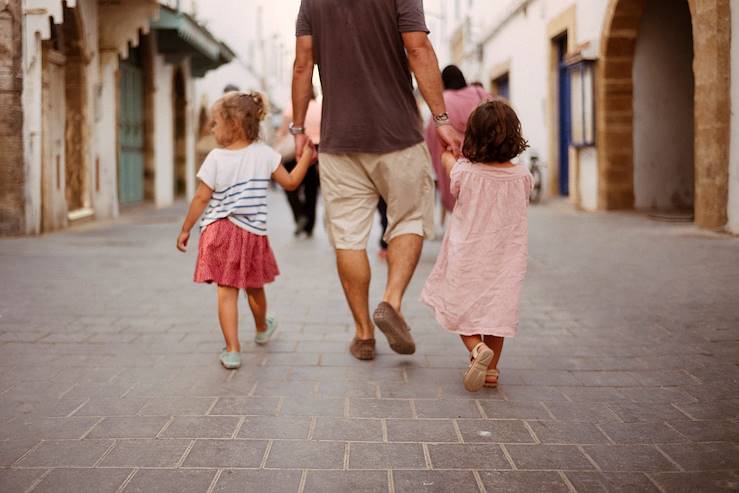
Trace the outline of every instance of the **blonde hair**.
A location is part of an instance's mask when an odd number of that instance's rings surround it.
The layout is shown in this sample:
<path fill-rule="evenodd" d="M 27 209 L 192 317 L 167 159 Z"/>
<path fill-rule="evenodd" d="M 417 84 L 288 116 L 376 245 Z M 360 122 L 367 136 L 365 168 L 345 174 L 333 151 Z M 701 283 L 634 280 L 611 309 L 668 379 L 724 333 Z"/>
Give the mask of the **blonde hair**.
<path fill-rule="evenodd" d="M 214 106 L 214 111 L 219 111 L 225 121 L 231 123 L 234 129 L 240 129 L 244 137 L 250 141 L 255 141 L 259 138 L 260 130 L 260 123 L 267 115 L 267 101 L 265 96 L 261 93 L 256 91 L 248 92 L 241 92 L 233 91 L 226 94 L 217 101 Z M 230 134 L 228 139 L 234 141 L 238 136 Z"/>

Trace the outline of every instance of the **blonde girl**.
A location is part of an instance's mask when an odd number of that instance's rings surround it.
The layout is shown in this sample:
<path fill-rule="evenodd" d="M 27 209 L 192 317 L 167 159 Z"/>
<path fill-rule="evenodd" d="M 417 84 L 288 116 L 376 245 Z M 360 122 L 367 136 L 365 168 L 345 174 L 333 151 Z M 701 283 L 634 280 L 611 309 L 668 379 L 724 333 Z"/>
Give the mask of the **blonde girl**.
<path fill-rule="evenodd" d="M 177 240 L 177 248 L 185 253 L 192 228 L 200 217 L 201 232 L 194 278 L 195 283 L 217 283 L 218 315 L 226 346 L 220 355 L 220 364 L 229 369 L 239 368 L 241 364 L 238 330 L 238 296 L 240 290 L 244 289 L 256 326 L 255 342 L 266 345 L 277 327 L 276 319 L 268 315 L 264 285 L 273 281 L 280 273 L 267 236 L 267 194 L 269 182 L 273 179 L 287 190 L 294 190 L 302 181 L 308 168 L 315 160 L 314 152 L 305 152 L 296 167 L 289 174 L 280 163 L 280 155 L 258 139 L 260 123 L 266 116 L 266 101 L 260 93 L 230 92 L 217 101 L 212 108 L 211 130 L 219 147 L 210 152 L 198 172 L 199 184 Z"/>

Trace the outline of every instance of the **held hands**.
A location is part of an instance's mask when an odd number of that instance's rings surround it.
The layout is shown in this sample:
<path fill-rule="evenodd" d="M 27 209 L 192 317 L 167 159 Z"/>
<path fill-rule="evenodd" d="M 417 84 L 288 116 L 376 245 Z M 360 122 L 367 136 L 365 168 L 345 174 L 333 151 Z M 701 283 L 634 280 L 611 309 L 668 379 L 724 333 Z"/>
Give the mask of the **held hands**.
<path fill-rule="evenodd" d="M 186 231 L 181 231 L 178 237 L 177 242 L 177 249 L 182 252 L 186 252 L 188 240 L 189 240 L 190 232 Z"/>
<path fill-rule="evenodd" d="M 305 134 L 296 134 L 295 137 L 295 141 L 296 159 L 300 160 L 303 156 L 304 152 L 309 152 L 311 165 L 316 163 L 318 158 L 318 154 L 314 144 L 312 142 Z"/>
<path fill-rule="evenodd" d="M 318 154 L 317 150 L 315 146 L 311 140 L 307 139 L 307 142 L 304 148 L 304 152 L 308 153 L 310 156 L 310 165 L 315 165 L 318 160 Z"/>
<path fill-rule="evenodd" d="M 443 125 L 436 128 L 437 133 L 442 142 L 446 145 L 446 149 L 452 153 L 456 159 L 461 156 L 462 140 L 462 135 L 451 125 Z"/>

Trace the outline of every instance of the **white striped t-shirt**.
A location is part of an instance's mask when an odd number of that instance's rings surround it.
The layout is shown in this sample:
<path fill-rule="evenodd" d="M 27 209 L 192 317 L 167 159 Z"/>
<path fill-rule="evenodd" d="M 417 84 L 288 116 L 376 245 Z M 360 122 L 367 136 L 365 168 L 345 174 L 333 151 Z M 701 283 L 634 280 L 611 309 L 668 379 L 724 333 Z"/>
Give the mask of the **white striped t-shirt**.
<path fill-rule="evenodd" d="M 239 150 L 215 149 L 208 154 L 197 175 L 200 180 L 214 191 L 210 202 L 204 213 L 200 224 L 201 230 L 218 219 L 227 218 L 236 225 L 252 233 L 259 235 L 267 235 L 267 192 L 272 173 L 276 170 L 281 161 L 280 155 L 264 143 L 258 142 Z"/>

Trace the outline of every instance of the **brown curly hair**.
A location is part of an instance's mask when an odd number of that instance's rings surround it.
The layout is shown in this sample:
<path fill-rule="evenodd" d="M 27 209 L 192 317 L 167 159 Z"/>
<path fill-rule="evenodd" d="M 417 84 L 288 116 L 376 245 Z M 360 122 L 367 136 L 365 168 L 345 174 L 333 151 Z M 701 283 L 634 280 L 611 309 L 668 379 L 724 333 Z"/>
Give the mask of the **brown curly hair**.
<path fill-rule="evenodd" d="M 506 163 L 516 157 L 528 147 L 528 143 L 522 136 L 521 124 L 514 110 L 505 101 L 498 99 L 494 99 L 483 102 L 477 107 L 469 118 L 462 151 L 463 155 L 472 162 L 485 163 Z"/>
<path fill-rule="evenodd" d="M 226 94 L 215 103 L 214 107 L 214 111 L 218 111 L 231 128 L 231 135 L 228 136 L 228 140 L 232 142 L 240 137 L 239 133 L 243 133 L 243 137 L 250 141 L 254 141 L 258 140 L 260 132 L 260 124 L 267 114 L 267 104 L 265 96 L 261 93 L 256 91 L 252 92 L 245 92 L 231 91 Z"/>

